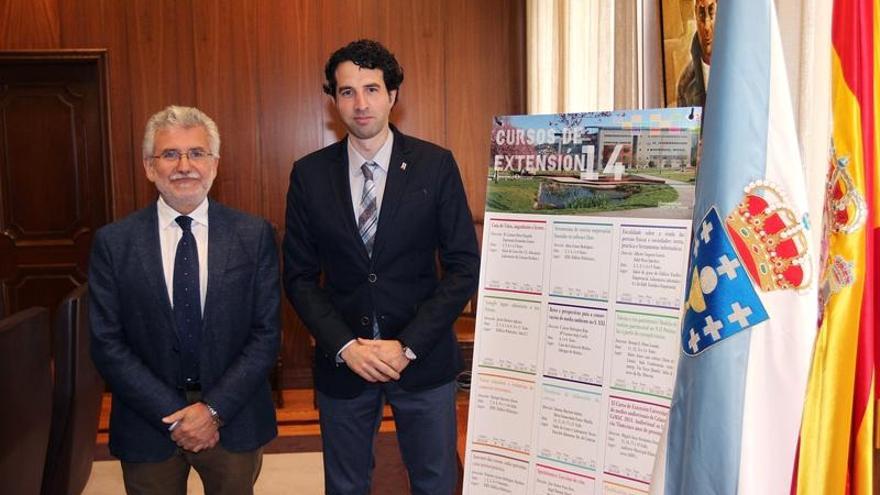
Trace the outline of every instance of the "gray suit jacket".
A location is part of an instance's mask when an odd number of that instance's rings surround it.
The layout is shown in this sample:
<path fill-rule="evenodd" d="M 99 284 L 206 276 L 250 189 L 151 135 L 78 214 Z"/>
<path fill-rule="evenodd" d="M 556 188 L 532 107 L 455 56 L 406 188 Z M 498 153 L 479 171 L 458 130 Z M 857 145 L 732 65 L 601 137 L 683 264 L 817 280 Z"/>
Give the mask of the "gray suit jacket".
<path fill-rule="evenodd" d="M 132 462 L 155 462 L 169 458 L 177 448 L 161 418 L 187 405 L 181 388 L 179 342 L 163 273 L 155 203 L 97 231 L 90 258 L 89 277 L 92 356 L 113 394 L 110 428 L 110 451 L 121 460 Z M 271 226 L 266 221 L 210 201 L 209 205 L 208 276 L 200 352 L 200 368 L 203 399 L 214 407 L 225 422 L 220 431 L 220 443 L 230 451 L 249 451 L 262 446 L 277 435 L 275 413 L 267 376 L 277 357 L 280 340 L 279 307 L 280 292 L 277 250 Z"/>

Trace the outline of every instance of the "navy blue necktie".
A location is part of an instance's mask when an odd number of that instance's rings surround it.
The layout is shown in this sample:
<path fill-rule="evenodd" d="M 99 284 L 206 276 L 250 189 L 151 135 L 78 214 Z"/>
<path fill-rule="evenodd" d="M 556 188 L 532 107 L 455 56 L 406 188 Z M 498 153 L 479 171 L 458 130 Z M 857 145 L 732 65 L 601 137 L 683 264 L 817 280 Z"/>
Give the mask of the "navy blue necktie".
<path fill-rule="evenodd" d="M 179 216 L 175 219 L 183 231 L 181 239 L 178 243 L 174 263 L 173 286 L 173 310 L 181 346 L 182 372 L 185 385 L 199 384 L 199 349 L 202 321 L 200 301 L 199 264 L 196 241 L 191 230 L 192 218 L 185 216 Z"/>

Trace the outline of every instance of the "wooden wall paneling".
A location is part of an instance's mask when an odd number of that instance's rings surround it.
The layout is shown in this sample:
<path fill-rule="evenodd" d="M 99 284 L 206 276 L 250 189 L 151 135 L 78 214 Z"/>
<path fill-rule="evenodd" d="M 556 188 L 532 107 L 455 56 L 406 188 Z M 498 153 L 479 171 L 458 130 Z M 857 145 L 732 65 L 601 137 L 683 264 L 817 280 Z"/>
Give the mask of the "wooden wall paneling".
<path fill-rule="evenodd" d="M 259 81 L 258 116 L 261 131 L 260 150 L 262 168 L 263 212 L 268 219 L 281 230 L 284 225 L 285 203 L 289 176 L 293 161 L 323 146 L 322 135 L 324 125 L 322 109 L 326 99 L 322 92 L 324 55 L 321 45 L 320 26 L 321 6 L 308 0 L 269 0 L 259 2 L 257 16 L 260 27 L 257 39 L 257 58 L 256 73 Z"/>
<path fill-rule="evenodd" d="M 222 146 L 218 177 L 214 181 L 211 195 L 221 201 L 254 214 L 261 214 L 261 174 L 259 146 L 256 55 L 257 43 L 256 1 L 250 0 L 193 0 L 194 23 L 192 31 L 195 60 L 192 66 L 196 82 L 196 105 L 214 119 L 220 130 Z"/>
<path fill-rule="evenodd" d="M 447 23 L 446 96 L 448 146 L 453 150 L 461 170 L 471 210 L 476 220 L 481 224 L 485 205 L 486 184 L 490 159 L 490 133 L 493 115 L 517 114 L 525 112 L 524 91 L 524 1 L 490 0 L 475 2 L 464 0 L 454 0 L 445 3 L 446 16 L 455 21 Z"/>
<path fill-rule="evenodd" d="M 363 12 L 366 7 L 363 0 L 330 0 L 321 2 L 321 22 L 320 27 L 321 49 L 321 61 L 312 70 L 316 70 L 320 74 L 321 84 L 325 82 L 324 71 L 324 65 L 333 52 L 352 41 L 365 37 L 364 20 Z M 323 114 L 323 144 L 328 145 L 342 138 L 346 132 L 344 126 L 338 118 L 335 108 L 330 98 L 324 97 L 321 105 Z M 324 94 L 320 86 L 316 89 L 320 94 Z M 368 8 L 376 8 L 371 3 Z"/>
<path fill-rule="evenodd" d="M 454 152 L 461 171 L 470 208 L 474 217 L 477 236 L 481 242 L 488 169 L 490 162 L 490 133 L 493 115 L 523 113 L 525 109 L 525 95 L 523 90 L 525 49 L 524 24 L 524 3 L 520 1 L 496 0 L 476 2 L 456 0 L 445 3 L 445 17 L 455 21 L 447 23 L 446 41 L 447 45 L 445 99 L 448 146 Z M 471 361 L 476 320 L 477 297 L 475 293 L 456 325 L 456 330 L 467 363 Z"/>
<path fill-rule="evenodd" d="M 37 49 L 58 48 L 60 35 L 58 4 L 58 0 L 0 0 L 0 49 Z"/>
<path fill-rule="evenodd" d="M 280 243 L 285 225 L 286 195 L 293 161 L 323 146 L 324 121 L 323 116 L 324 97 L 321 89 L 324 58 L 321 47 L 321 6 L 308 0 L 272 0 L 259 2 L 257 13 L 258 32 L 256 73 L 259 81 L 258 108 L 262 178 L 263 213 L 275 227 Z M 283 386 L 311 387 L 312 346 L 308 332 L 284 296 L 282 306 L 282 327 L 284 331 L 282 355 L 284 369 Z"/>
<path fill-rule="evenodd" d="M 112 209 L 111 219 L 120 219 L 135 210 L 135 184 L 144 182 L 144 174 L 141 167 L 140 150 L 143 128 L 132 130 L 131 88 L 128 59 L 128 41 L 125 3 L 112 0 L 78 0 L 60 2 L 61 47 L 68 49 L 91 48 L 102 48 L 107 50 L 108 81 L 108 100 L 110 120 Z"/>
<path fill-rule="evenodd" d="M 129 0 L 123 3 L 125 7 L 125 18 L 119 20 L 126 23 L 128 36 L 127 57 L 130 85 L 126 101 L 131 109 L 132 161 L 133 175 L 135 179 L 135 208 L 141 208 L 157 198 L 156 188 L 145 178 L 141 160 L 141 143 L 146 122 L 151 115 L 171 104 L 192 106 L 196 104 L 195 91 L 195 62 L 193 39 L 194 22 L 204 22 L 199 18 L 194 17 L 190 0 Z"/>
<path fill-rule="evenodd" d="M 445 49 L 445 25 L 449 21 L 444 14 L 444 3 L 433 0 L 366 0 L 363 9 L 365 35 L 383 43 L 397 58 L 404 70 L 404 81 L 400 89 L 399 101 L 392 114 L 392 121 L 398 125 L 402 132 L 442 145 L 447 143 L 444 87 L 447 82 L 444 61 L 447 56 Z"/>

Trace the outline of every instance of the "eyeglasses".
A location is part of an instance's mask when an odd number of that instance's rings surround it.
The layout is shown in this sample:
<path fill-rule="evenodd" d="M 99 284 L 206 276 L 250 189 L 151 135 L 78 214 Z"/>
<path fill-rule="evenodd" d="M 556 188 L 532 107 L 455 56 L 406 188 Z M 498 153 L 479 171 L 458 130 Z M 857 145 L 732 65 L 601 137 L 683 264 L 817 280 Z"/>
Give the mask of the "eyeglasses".
<path fill-rule="evenodd" d="M 185 152 L 175 149 L 167 149 L 162 151 L 159 155 L 151 156 L 151 158 L 158 159 L 171 163 L 178 163 L 185 155 L 189 161 L 201 163 L 207 160 L 214 155 L 202 148 L 192 148 Z"/>

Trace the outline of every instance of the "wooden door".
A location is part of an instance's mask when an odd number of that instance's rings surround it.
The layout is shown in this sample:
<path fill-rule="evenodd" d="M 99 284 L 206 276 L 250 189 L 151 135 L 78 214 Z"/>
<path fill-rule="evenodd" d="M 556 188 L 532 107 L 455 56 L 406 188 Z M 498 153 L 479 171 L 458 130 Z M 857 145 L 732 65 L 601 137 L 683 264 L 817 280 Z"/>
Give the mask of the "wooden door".
<path fill-rule="evenodd" d="M 33 306 L 42 306 L 54 309 L 65 293 L 86 281 L 88 257 L 94 231 L 110 219 L 110 194 L 106 51 L 101 50 L 82 51 L 51 51 L 0 52 L 0 306 L 4 306 L 8 314 Z"/>

